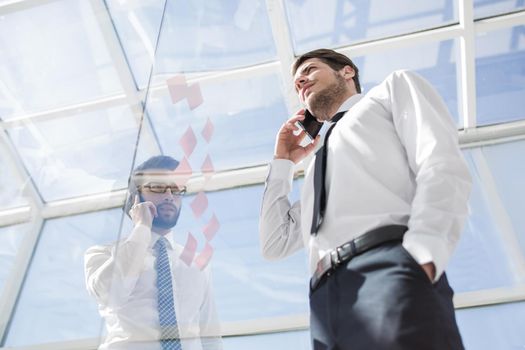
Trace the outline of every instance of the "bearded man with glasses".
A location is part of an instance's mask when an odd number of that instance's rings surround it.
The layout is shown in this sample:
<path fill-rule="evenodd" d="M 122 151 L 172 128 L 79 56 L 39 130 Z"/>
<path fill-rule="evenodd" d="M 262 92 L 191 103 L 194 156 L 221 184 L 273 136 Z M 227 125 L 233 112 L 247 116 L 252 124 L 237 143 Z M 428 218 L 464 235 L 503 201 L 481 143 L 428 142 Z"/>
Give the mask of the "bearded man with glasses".
<path fill-rule="evenodd" d="M 85 275 L 88 292 L 98 301 L 100 315 L 106 320 L 107 337 L 98 349 L 185 350 L 209 350 L 222 349 L 218 319 L 211 286 L 211 278 L 209 265 L 203 268 L 180 258 L 184 248 L 173 239 L 172 228 L 177 224 L 186 188 L 180 185 L 181 174 L 177 173 L 178 161 L 168 156 L 157 156 L 149 159 L 134 169 L 129 182 L 127 199 L 123 209 L 133 222 L 131 233 L 114 244 L 90 247 L 85 254 Z"/>

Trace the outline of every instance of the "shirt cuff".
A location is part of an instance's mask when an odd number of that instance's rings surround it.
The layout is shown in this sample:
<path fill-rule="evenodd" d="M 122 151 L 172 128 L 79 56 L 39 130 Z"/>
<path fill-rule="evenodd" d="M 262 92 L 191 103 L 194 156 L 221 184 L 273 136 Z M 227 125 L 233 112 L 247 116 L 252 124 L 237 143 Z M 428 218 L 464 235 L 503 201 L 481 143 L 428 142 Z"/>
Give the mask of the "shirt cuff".
<path fill-rule="evenodd" d="M 286 159 L 274 159 L 269 165 L 269 170 L 267 179 L 276 180 L 287 180 L 291 183 L 293 179 L 294 173 L 295 164 L 291 161 Z"/>
<path fill-rule="evenodd" d="M 432 262 L 435 267 L 435 276 L 433 282 L 437 282 L 444 271 L 449 258 L 448 250 L 446 244 L 442 238 L 428 235 L 412 233 L 410 231 L 405 234 L 402 245 L 409 253 L 413 257 L 415 261 L 421 265 Z"/>

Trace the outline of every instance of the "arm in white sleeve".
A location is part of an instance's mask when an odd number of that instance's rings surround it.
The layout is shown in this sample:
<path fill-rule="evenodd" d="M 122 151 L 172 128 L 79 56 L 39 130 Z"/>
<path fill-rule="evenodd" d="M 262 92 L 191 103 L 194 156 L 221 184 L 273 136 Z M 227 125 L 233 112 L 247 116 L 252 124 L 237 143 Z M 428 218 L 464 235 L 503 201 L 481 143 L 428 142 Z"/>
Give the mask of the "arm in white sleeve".
<path fill-rule="evenodd" d="M 138 224 L 128 238 L 112 246 L 95 246 L 88 249 L 84 256 L 85 279 L 88 292 L 102 305 L 117 306 L 123 303 L 127 300 L 136 284 L 142 270 L 144 262 L 151 236 L 151 231 L 148 227 Z"/>
<path fill-rule="evenodd" d="M 203 350 L 222 350 L 223 348 L 221 334 L 220 320 L 219 319 L 216 308 L 212 285 L 211 270 L 209 264 L 204 271 L 206 274 L 206 282 L 203 300 L 200 310 L 200 331 L 201 343 Z"/>
<path fill-rule="evenodd" d="M 301 232 L 300 217 L 301 213 L 299 201 L 291 205 L 288 196 L 292 188 L 294 165 L 292 161 L 280 159 L 276 159 L 271 162 L 269 166 L 270 167 L 262 202 L 259 224 L 260 238 L 262 255 L 267 259 L 273 260 L 282 258 L 288 256 L 303 247 Z"/>
<path fill-rule="evenodd" d="M 457 130 L 443 100 L 429 83 L 417 74 L 406 71 L 394 72 L 385 82 L 390 93 L 390 105 L 396 130 L 401 141 L 405 148 L 410 168 L 415 177 L 416 189 L 411 208 L 411 215 L 408 223 L 409 229 L 404 237 L 403 245 L 419 264 L 433 262 L 436 269 L 435 282 L 441 276 L 458 241 L 468 212 L 468 201 L 471 185 L 471 177 L 458 145 Z"/>

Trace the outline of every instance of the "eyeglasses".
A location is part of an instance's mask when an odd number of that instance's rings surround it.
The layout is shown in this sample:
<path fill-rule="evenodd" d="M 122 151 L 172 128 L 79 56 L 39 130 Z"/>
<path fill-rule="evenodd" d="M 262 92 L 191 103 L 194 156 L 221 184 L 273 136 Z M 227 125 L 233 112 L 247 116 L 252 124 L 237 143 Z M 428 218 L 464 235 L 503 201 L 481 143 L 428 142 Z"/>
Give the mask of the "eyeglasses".
<path fill-rule="evenodd" d="M 183 196 L 186 192 L 186 187 L 179 188 L 176 184 L 170 184 L 151 182 L 152 183 L 148 183 L 141 186 L 142 188 L 146 188 L 149 190 L 154 193 L 165 193 L 169 188 L 172 195 L 181 196 Z"/>

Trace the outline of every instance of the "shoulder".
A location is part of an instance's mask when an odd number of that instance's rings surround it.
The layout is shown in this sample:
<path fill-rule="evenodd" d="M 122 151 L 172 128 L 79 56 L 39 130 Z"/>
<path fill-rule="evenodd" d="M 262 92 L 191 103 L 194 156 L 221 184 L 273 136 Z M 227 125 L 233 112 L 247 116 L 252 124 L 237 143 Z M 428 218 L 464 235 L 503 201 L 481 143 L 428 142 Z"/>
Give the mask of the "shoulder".
<path fill-rule="evenodd" d="M 406 69 L 400 69 L 391 72 L 379 83 L 372 88 L 371 87 L 370 91 L 364 96 L 368 98 L 377 99 L 388 98 L 393 91 L 411 85 L 416 81 L 420 81 L 424 80 L 421 76 L 413 71 Z"/>
<path fill-rule="evenodd" d="M 435 89 L 429 81 L 418 73 L 410 70 L 403 69 L 394 71 L 387 76 L 381 85 L 380 91 L 392 98 L 403 99 L 408 96 L 419 95 L 432 96 L 436 93 Z"/>
<path fill-rule="evenodd" d="M 103 254 L 110 254 L 111 250 L 115 247 L 116 243 L 117 242 L 113 242 L 113 243 L 102 245 L 95 245 L 90 247 L 86 250 L 84 255 L 86 257 Z"/>
<path fill-rule="evenodd" d="M 385 78 L 384 82 L 392 86 L 407 85 L 429 85 L 429 82 L 422 76 L 418 73 L 414 71 L 406 69 L 397 70 L 392 72 Z"/>

